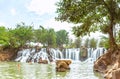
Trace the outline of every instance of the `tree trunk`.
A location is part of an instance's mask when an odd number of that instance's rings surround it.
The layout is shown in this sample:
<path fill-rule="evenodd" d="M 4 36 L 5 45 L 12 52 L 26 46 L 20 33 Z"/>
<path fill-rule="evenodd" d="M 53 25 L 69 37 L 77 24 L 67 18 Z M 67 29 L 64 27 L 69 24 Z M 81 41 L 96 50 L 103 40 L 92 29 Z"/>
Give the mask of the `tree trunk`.
<path fill-rule="evenodd" d="M 113 35 L 113 28 L 115 24 L 114 22 L 114 18 L 112 14 L 111 16 L 110 22 L 110 26 L 108 30 L 110 30 L 108 32 L 109 36 L 109 40 L 110 48 L 111 49 L 114 51 L 114 50 L 118 49 L 118 47 L 115 41 L 115 39 Z"/>
<path fill-rule="evenodd" d="M 114 50 L 113 51 L 117 49 L 118 49 L 118 47 L 116 43 L 115 39 L 113 35 L 113 28 L 115 24 L 116 24 L 114 20 L 115 20 L 115 8 L 113 6 L 113 0 L 110 0 L 110 5 L 108 7 L 108 4 L 104 1 L 106 0 L 103 0 L 104 4 L 106 7 L 109 13 L 110 17 L 110 25 L 108 26 L 110 26 L 108 30 L 109 38 L 110 49 Z"/>

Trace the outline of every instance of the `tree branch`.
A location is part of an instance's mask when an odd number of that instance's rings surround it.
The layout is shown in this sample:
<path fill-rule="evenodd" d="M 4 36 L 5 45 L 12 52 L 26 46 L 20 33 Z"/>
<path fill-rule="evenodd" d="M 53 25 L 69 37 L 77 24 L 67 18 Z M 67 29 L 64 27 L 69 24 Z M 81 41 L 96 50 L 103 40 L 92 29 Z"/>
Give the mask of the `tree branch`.
<path fill-rule="evenodd" d="M 105 1 L 103 0 L 103 2 L 106 7 L 106 8 L 111 15 L 111 11 L 109 7 Z"/>

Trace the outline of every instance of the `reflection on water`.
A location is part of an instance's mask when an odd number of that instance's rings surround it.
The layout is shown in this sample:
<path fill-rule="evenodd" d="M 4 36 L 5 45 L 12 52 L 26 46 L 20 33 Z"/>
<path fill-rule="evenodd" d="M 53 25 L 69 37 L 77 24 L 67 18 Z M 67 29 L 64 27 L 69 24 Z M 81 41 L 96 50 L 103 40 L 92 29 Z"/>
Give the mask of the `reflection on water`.
<path fill-rule="evenodd" d="M 55 64 L 36 64 L 38 63 L 34 64 L 25 63 L 11 62 L 0 62 L 0 79 L 103 79 L 98 73 L 97 76 L 94 75 L 92 67 L 93 66 L 92 64 L 87 62 L 88 63 L 77 62 L 73 62 L 70 66 L 71 70 L 66 72 L 55 72 Z"/>

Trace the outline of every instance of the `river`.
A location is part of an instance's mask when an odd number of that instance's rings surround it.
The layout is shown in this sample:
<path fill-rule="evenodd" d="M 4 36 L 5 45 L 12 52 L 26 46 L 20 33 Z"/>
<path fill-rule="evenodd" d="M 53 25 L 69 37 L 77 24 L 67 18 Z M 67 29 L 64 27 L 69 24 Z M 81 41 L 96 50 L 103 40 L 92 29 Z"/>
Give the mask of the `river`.
<path fill-rule="evenodd" d="M 12 62 L 0 62 L 0 79 L 103 79 L 101 75 L 98 73 L 94 73 L 93 70 L 93 62 L 90 62 L 86 61 L 88 62 L 73 61 L 71 65 L 70 66 L 71 69 L 66 72 L 56 72 L 55 69 L 55 63 L 47 64 L 30 63 Z"/>

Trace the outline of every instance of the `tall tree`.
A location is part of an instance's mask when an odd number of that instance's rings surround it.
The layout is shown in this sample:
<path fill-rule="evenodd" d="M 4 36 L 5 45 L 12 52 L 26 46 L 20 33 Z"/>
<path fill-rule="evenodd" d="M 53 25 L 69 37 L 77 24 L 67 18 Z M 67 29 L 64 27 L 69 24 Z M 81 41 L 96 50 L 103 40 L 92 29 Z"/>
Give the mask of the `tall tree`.
<path fill-rule="evenodd" d="M 97 44 L 98 41 L 94 38 L 92 38 L 89 40 L 90 44 L 89 44 L 91 48 L 96 48 Z"/>
<path fill-rule="evenodd" d="M 80 48 L 82 41 L 80 37 L 78 37 L 77 39 L 76 37 L 74 44 L 75 42 L 75 47 L 78 48 Z"/>
<path fill-rule="evenodd" d="M 55 47 L 56 43 L 56 34 L 54 30 L 55 29 L 50 28 L 49 30 L 48 28 L 47 37 L 47 42 L 48 46 L 53 47 Z"/>
<path fill-rule="evenodd" d="M 120 23 L 120 0 L 61 0 L 56 4 L 58 7 L 57 9 L 58 17 L 55 18 L 58 20 L 70 22 L 77 24 L 81 24 L 80 25 L 73 27 L 73 31 L 76 36 L 79 36 L 89 34 L 92 30 L 93 32 L 99 30 L 103 32 L 108 34 L 109 36 L 109 41 L 110 47 L 114 49 L 117 48 L 117 43 L 116 45 L 115 39 L 113 35 L 113 29 L 117 23 Z"/>
<path fill-rule="evenodd" d="M 69 40 L 68 39 L 68 32 L 65 30 L 60 30 L 56 32 L 56 41 L 58 46 L 63 46 L 63 44 L 67 44 Z"/>
<path fill-rule="evenodd" d="M 89 47 L 89 43 L 90 39 L 88 37 L 85 41 L 84 45 L 85 47 Z"/>
<path fill-rule="evenodd" d="M 43 44 L 45 47 L 45 45 L 47 42 L 47 28 L 46 30 L 43 26 L 39 26 L 39 28 L 35 30 L 34 31 L 34 37 L 35 41 L 39 42 Z"/>
<path fill-rule="evenodd" d="M 51 29 L 46 29 L 42 26 L 40 26 L 39 29 L 34 30 L 34 34 L 35 38 L 34 36 L 35 41 L 42 43 L 45 47 L 46 45 L 51 47 L 55 47 L 56 43 L 56 34 L 54 30 L 55 29 L 49 28 Z"/>

